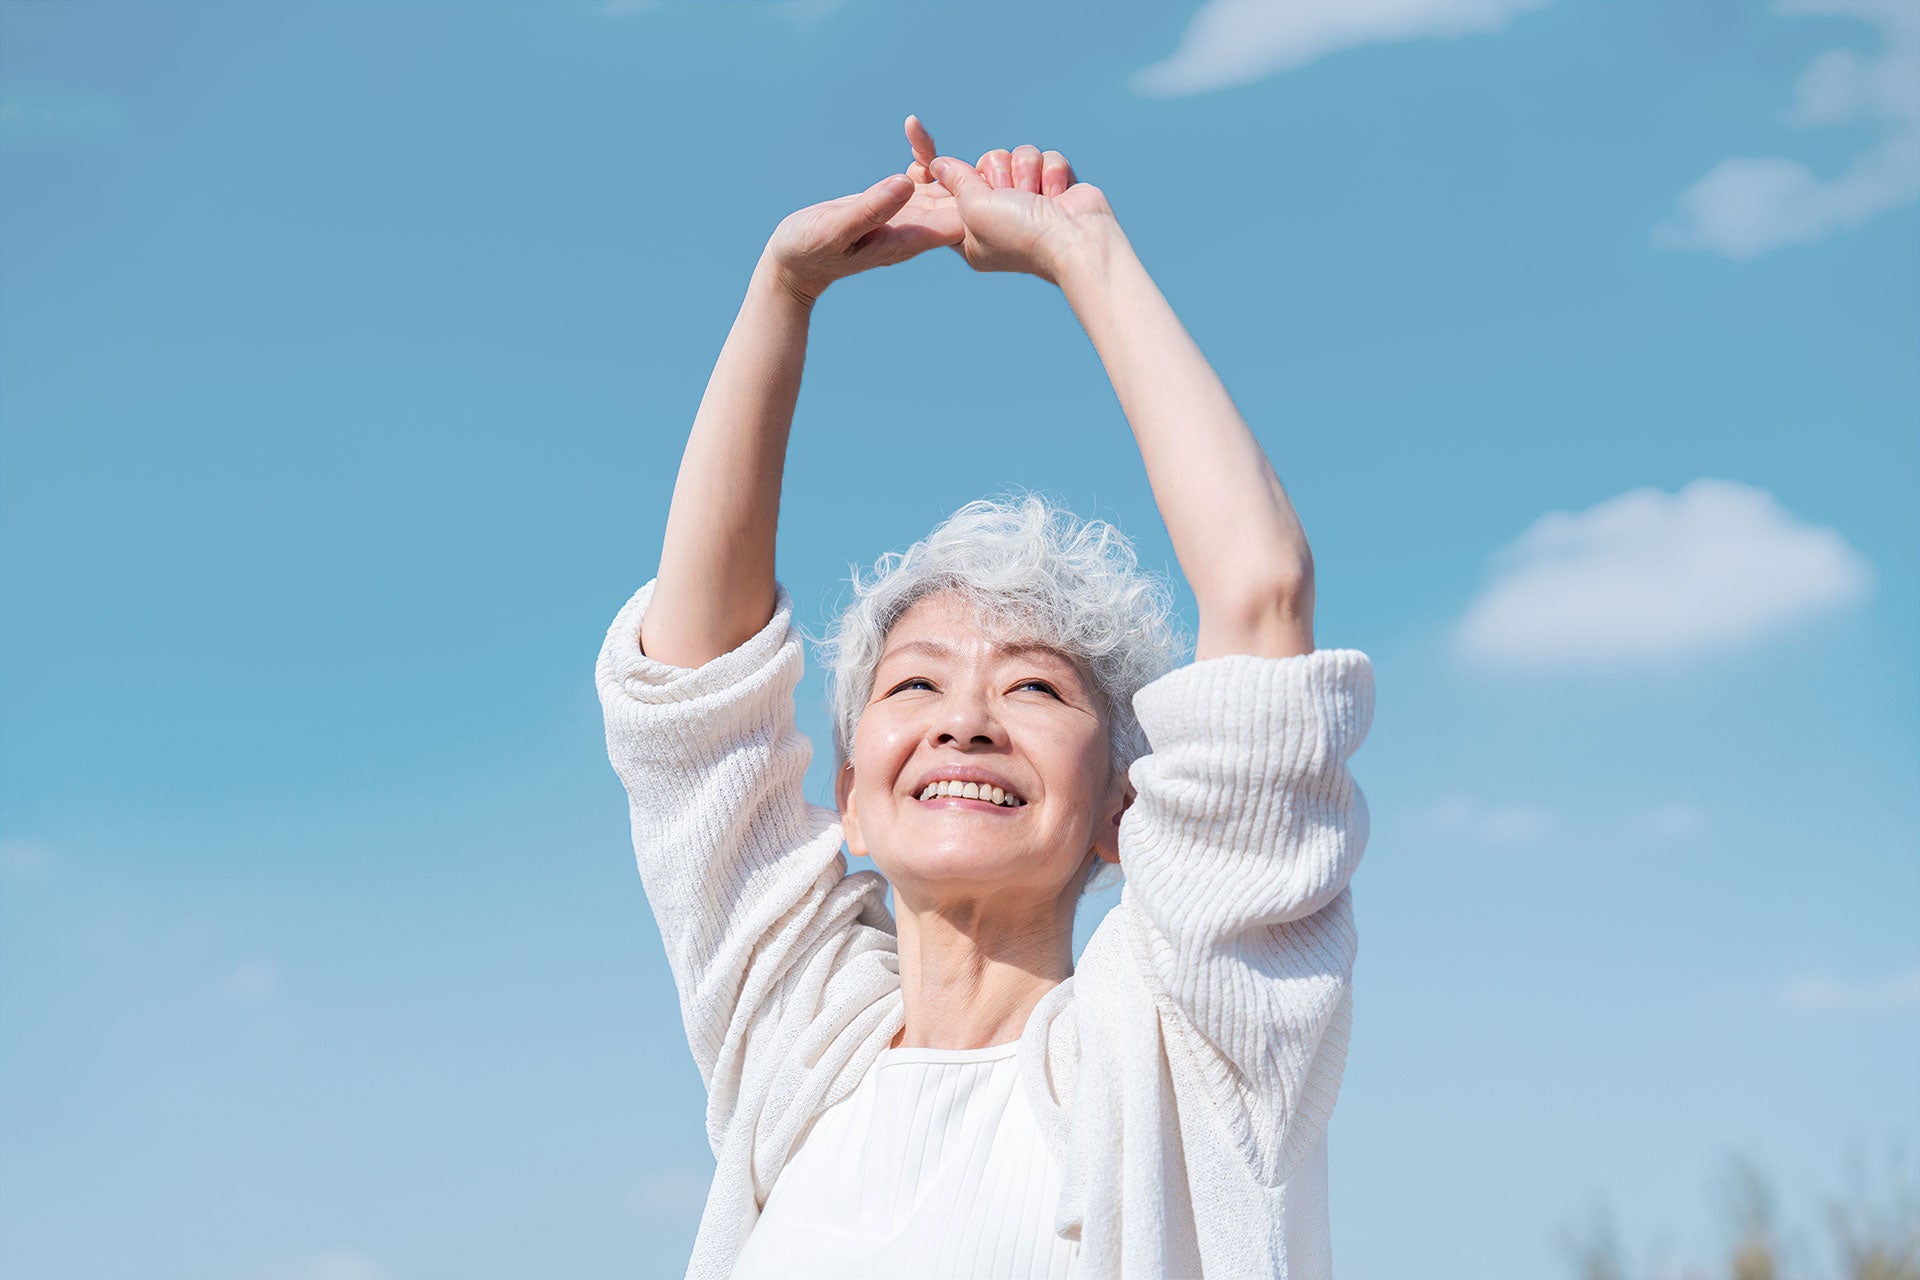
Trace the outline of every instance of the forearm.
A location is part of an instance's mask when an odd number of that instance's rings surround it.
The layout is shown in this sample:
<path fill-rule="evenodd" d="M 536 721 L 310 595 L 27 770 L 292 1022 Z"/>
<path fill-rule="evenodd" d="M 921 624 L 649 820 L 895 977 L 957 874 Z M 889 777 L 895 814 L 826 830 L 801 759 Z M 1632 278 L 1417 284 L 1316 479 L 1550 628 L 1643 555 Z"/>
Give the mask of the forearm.
<path fill-rule="evenodd" d="M 811 304 L 784 286 L 765 256 L 756 266 L 742 305 L 714 367 L 682 457 L 669 512 L 654 595 L 643 622 L 641 644 L 646 655 L 673 666 L 693 668 L 735 648 L 763 628 L 774 613 L 775 541 L 784 460 L 804 363 Z"/>
<path fill-rule="evenodd" d="M 1118 229 L 1083 241 L 1061 262 L 1060 287 L 1098 352 L 1135 436 L 1159 510 L 1200 610 L 1199 658 L 1243 651 L 1278 656 L 1311 651 L 1312 559 L 1304 529 L 1267 456 L 1241 416 L 1225 387 Z"/>

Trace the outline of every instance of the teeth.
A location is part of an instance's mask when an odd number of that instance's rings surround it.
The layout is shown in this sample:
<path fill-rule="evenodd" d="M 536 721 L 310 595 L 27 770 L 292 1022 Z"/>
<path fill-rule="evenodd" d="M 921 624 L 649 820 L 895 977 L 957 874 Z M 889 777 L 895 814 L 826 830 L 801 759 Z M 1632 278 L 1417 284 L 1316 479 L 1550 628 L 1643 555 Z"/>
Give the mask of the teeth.
<path fill-rule="evenodd" d="M 1022 807 L 1025 802 L 1015 798 L 1001 788 L 988 784 L 954 781 L 939 781 L 928 785 L 918 796 L 923 801 L 942 796 L 954 796 L 983 800 L 1004 807 Z"/>

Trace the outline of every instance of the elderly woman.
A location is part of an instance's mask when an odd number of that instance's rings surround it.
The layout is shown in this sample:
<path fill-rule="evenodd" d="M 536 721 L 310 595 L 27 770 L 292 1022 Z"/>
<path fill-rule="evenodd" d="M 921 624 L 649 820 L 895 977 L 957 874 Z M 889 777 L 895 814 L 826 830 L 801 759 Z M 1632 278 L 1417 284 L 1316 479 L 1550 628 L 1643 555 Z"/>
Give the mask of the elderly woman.
<path fill-rule="evenodd" d="M 596 666 L 611 759 L 630 796 L 633 840 L 707 1094 L 707 1128 L 718 1162 L 687 1274 L 694 1277 L 1329 1277 L 1326 1134 L 1349 1043 L 1355 932 L 1348 884 L 1367 840 L 1367 808 L 1346 764 L 1372 721 L 1372 669 L 1363 652 L 1313 648 L 1313 563 L 1293 506 L 1227 393 L 1132 251 L 1106 199 L 1056 152 L 991 150 L 972 166 L 942 155 L 910 116 L 908 171 L 784 219 L 762 255 L 695 419 L 671 503 L 658 573 L 617 613 Z M 973 503 L 862 582 L 831 643 L 838 813 L 807 803 L 801 787 L 812 749 L 795 728 L 793 694 L 804 660 L 788 591 L 774 576 L 776 506 L 813 303 L 833 280 L 946 245 L 979 270 L 1030 272 L 1058 286 L 1090 337 L 1116 389 L 1200 615 L 1193 661 L 1178 666 L 1167 587 L 1138 571 L 1130 545 L 1113 527 L 1025 501 Z M 1074 908 L 1087 885 L 1124 874 L 1125 890 L 1074 964 Z M 849 875 L 842 847 L 879 868 Z"/>

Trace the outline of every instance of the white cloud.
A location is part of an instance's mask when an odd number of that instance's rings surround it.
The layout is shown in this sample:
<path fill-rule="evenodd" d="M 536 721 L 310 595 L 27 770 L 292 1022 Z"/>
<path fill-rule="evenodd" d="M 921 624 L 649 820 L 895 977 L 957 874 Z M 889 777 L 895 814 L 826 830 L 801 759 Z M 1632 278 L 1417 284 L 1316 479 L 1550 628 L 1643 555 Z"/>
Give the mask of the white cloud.
<path fill-rule="evenodd" d="M 1836 1013 L 1876 1013 L 1920 1008 L 1920 964 L 1884 979 L 1849 982 L 1821 975 L 1800 977 L 1782 984 L 1778 994 L 1782 1003 L 1794 1008 Z"/>
<path fill-rule="evenodd" d="M 1433 833 L 1462 838 L 1477 843 L 1505 846 L 1523 845 L 1535 842 L 1549 834 L 1557 824 L 1551 814 L 1540 806 L 1489 803 L 1466 793 L 1454 793 L 1443 798 L 1420 815 L 1417 825 Z"/>
<path fill-rule="evenodd" d="M 219 989 L 223 997 L 237 1005 L 258 1005 L 270 1001 L 277 989 L 277 976 L 271 966 L 259 959 L 249 959 L 239 964 L 222 979 Z"/>
<path fill-rule="evenodd" d="M 847 0 L 772 0 L 760 10 L 784 18 L 799 26 L 811 24 L 843 8 Z M 621 17 L 633 14 L 659 10 L 664 0 L 600 0 L 598 12 L 611 17 Z"/>
<path fill-rule="evenodd" d="M 44 141 L 109 135 L 123 127 L 125 114 L 118 101 L 96 93 L 78 92 L 45 86 L 13 85 L 0 100 L 0 136 L 25 141 Z"/>
<path fill-rule="evenodd" d="M 1491 801 L 1466 792 L 1453 792 L 1414 814 L 1411 825 L 1417 834 L 1482 846 L 1510 848 L 1536 846 L 1546 839 L 1570 835 L 1569 824 L 1551 808 L 1536 804 Z M 1713 816 L 1697 804 L 1673 802 L 1657 804 L 1616 815 L 1612 832 L 1600 833 L 1610 840 L 1624 840 L 1635 845 L 1683 843 L 1697 838 L 1714 828 Z"/>
<path fill-rule="evenodd" d="M 1878 55 L 1867 59 L 1847 50 L 1831 50 L 1817 57 L 1799 79 L 1788 120 L 1801 129 L 1856 122 L 1880 125 L 1883 133 L 1836 177 L 1822 179 L 1803 163 L 1782 157 L 1731 158 L 1721 162 L 1679 197 L 1678 217 L 1656 228 L 1653 241 L 1661 247 L 1710 250 L 1741 261 L 1790 244 L 1816 241 L 1920 197 L 1920 5 L 1908 0 L 1782 0 L 1776 12 L 1853 17 L 1877 26 L 1883 42 Z"/>
<path fill-rule="evenodd" d="M 1802 522 L 1764 490 L 1732 481 L 1699 478 L 1674 495 L 1650 488 L 1631 491 L 1578 513 L 1550 511 L 1492 558 L 1497 575 L 1470 604 L 1454 635 L 1455 650 L 1468 661 L 1512 666 L 1596 665 L 1638 660 L 1678 658 L 1739 645 L 1807 618 L 1856 603 L 1868 595 L 1874 575 L 1869 563 L 1837 531 Z"/>
<path fill-rule="evenodd" d="M 1543 5 L 1545 0 L 1210 0 L 1195 13 L 1172 56 L 1135 74 L 1130 83 L 1135 92 L 1154 97 L 1181 96 L 1244 84 L 1273 73 L 1298 68 L 1336 51 L 1368 44 L 1489 32 L 1504 27 L 1514 14 Z"/>
<path fill-rule="evenodd" d="M 1654 806 L 1631 816 L 1628 823 L 1629 833 L 1635 840 L 1659 843 L 1674 843 L 1694 839 L 1710 830 L 1714 824 L 1711 813 L 1699 805 L 1684 803 L 1669 803 Z"/>
<path fill-rule="evenodd" d="M 45 846 L 36 842 L 20 840 L 0 840 L 0 875 L 8 879 L 21 880 L 38 877 L 55 861 L 52 852 Z"/>
<path fill-rule="evenodd" d="M 779 0 L 774 6 L 775 11 L 797 25 L 806 25 L 826 17 L 843 7 L 846 0 Z"/>

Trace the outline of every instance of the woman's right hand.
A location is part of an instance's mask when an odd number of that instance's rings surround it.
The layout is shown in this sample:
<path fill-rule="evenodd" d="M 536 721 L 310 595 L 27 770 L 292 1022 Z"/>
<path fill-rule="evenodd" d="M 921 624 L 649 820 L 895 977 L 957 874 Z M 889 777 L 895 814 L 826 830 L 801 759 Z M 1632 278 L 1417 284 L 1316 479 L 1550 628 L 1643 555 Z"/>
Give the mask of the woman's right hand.
<path fill-rule="evenodd" d="M 916 117 L 909 116 L 905 128 L 916 157 L 906 173 L 889 176 L 860 193 L 844 196 L 796 211 L 780 222 L 767 246 L 766 257 L 788 291 L 809 305 L 835 280 L 876 267 L 892 265 L 937 247 L 959 245 L 963 232 L 956 199 L 946 186 L 932 178 L 927 165 L 934 157 L 931 139 Z"/>

